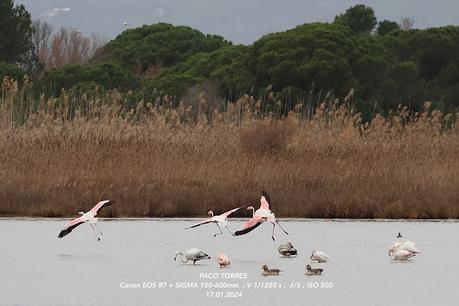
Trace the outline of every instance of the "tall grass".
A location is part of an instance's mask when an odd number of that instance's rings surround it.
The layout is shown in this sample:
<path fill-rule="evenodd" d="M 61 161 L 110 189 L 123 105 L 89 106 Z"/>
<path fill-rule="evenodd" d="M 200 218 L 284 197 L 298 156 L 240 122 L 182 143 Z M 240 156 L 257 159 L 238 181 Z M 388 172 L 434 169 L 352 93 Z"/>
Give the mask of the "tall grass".
<path fill-rule="evenodd" d="M 161 103 L 139 101 L 135 110 L 123 110 L 121 106 L 126 97 L 114 92 L 72 98 L 64 91 L 60 97 L 51 99 L 34 99 L 27 89 L 27 82 L 19 89 L 13 80 L 4 80 L 0 101 L 0 214 L 15 216 L 73 216 L 77 211 L 89 209 L 96 201 L 105 198 L 116 200 L 116 204 L 105 212 L 104 216 L 147 217 L 204 216 L 209 209 L 219 212 L 241 205 L 256 205 L 261 190 L 267 190 L 271 195 L 273 210 L 277 216 L 288 217 L 355 218 L 459 218 L 459 130 L 454 121 L 455 114 L 446 115 L 432 109 L 427 101 L 423 113 L 412 113 L 401 107 L 385 117 L 376 115 L 371 123 L 365 123 L 346 105 L 338 102 L 322 103 L 312 112 L 305 115 L 301 103 L 285 117 L 274 111 L 261 113 L 265 102 L 246 96 L 220 109 L 215 100 L 209 100 L 205 93 L 198 94 L 193 103 L 185 101 L 176 106 L 166 100 Z"/>

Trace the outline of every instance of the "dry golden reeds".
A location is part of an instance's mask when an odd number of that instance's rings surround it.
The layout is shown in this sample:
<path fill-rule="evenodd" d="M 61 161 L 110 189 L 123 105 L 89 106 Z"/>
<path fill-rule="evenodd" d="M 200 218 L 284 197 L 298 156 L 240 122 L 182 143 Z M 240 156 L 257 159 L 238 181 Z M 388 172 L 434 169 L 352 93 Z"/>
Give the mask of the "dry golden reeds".
<path fill-rule="evenodd" d="M 459 131 L 453 120 L 455 115 L 445 115 L 426 104 L 423 114 L 413 114 L 401 107 L 386 117 L 376 116 L 372 122 L 364 124 L 358 115 L 336 102 L 319 106 L 314 115 L 298 124 L 301 107 L 280 120 L 278 114 L 262 112 L 264 102 L 247 96 L 227 105 L 224 112 L 210 106 L 213 102 L 201 93 L 196 96 L 198 105 L 185 101 L 174 106 L 167 98 L 163 103 L 139 101 L 133 111 L 121 109 L 123 96 L 116 92 L 109 92 L 102 95 L 82 95 L 76 100 L 63 91 L 61 97 L 45 100 L 43 96 L 37 101 L 11 80 L 5 80 L 2 89 L 0 103 L 0 214 L 15 216 L 72 216 L 78 211 L 90 208 L 100 198 L 116 199 L 116 205 L 106 212 L 105 216 L 153 217 L 199 216 L 216 207 L 223 211 L 239 205 L 257 204 L 261 189 L 270 192 L 276 215 L 283 217 L 352 218 L 459 218 L 459 154 Z"/>

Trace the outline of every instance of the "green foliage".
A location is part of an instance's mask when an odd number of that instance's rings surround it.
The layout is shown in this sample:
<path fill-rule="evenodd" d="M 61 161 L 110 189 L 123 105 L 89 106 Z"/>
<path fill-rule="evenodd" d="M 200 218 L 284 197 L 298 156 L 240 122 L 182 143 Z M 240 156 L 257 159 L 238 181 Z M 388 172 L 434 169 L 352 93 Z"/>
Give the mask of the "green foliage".
<path fill-rule="evenodd" d="M 428 30 L 409 31 L 401 37 L 408 52 L 412 52 L 411 57 L 413 57 L 415 61 L 419 63 L 420 69 L 420 76 L 427 80 L 431 80 L 443 69 L 447 67 L 450 62 L 459 60 L 459 27 L 448 27 L 436 28 L 426 29 Z"/>
<path fill-rule="evenodd" d="M 188 27 L 160 23 L 127 30 L 98 51 L 90 65 L 71 65 L 44 73 L 31 73 L 37 94 L 58 95 L 62 88 L 79 91 L 117 88 L 123 92 L 131 91 L 127 105 L 139 97 L 149 101 L 168 94 L 178 100 L 193 86 L 208 81 L 218 86 L 219 94 L 233 100 L 248 92 L 266 100 L 266 88 L 270 87 L 276 94 L 265 107 L 277 112 L 281 109 L 286 110 L 295 103 L 330 94 L 330 96 L 343 97 L 353 88 L 353 105 L 369 118 L 376 112 L 383 112 L 395 107 L 400 103 L 409 105 L 412 109 L 421 110 L 424 100 L 430 100 L 446 109 L 459 106 L 459 27 L 450 26 L 418 30 L 402 30 L 394 21 L 382 20 L 374 33 L 376 22 L 374 11 L 364 5 L 356 5 L 334 19 L 333 23 L 313 23 L 300 25 L 287 31 L 265 35 L 249 46 L 233 45 L 219 36 L 207 35 Z M 17 62 L 30 52 L 30 17 L 22 6 L 13 7 L 13 2 L 4 0 L 0 6 L 0 24 L 0 39 L 0 57 L 5 62 Z M 20 79 L 23 73 L 19 67 L 25 67 L 0 62 L 0 77 L 7 75 Z M 20 25 L 13 30 L 22 35 L 12 33 L 10 24 Z"/>
<path fill-rule="evenodd" d="M 267 35 L 256 41 L 251 49 L 248 69 L 254 71 L 255 77 L 255 86 L 264 87 L 271 83 L 276 90 L 280 90 L 284 87 L 289 86 L 299 87 L 307 90 L 312 87 L 325 90 L 335 89 L 343 94 L 345 85 L 352 77 L 349 55 L 355 47 L 348 29 L 338 24 L 327 24 L 315 23 L 306 24 L 284 32 Z"/>
<path fill-rule="evenodd" d="M 0 82 L 4 79 L 5 75 L 11 77 L 16 80 L 21 80 L 24 74 L 23 72 L 17 65 L 13 64 L 9 64 L 4 62 L 0 62 Z"/>
<path fill-rule="evenodd" d="M 60 69 L 55 69 L 46 73 L 40 85 L 48 95 L 58 95 L 62 89 L 70 89 L 76 86 L 80 88 L 93 84 L 97 84 L 106 89 L 112 89 L 116 88 L 122 90 L 134 89 L 138 87 L 139 83 L 138 79 L 132 76 L 128 70 L 117 64 L 111 63 L 100 63 L 102 64 L 90 65 L 67 65 Z"/>
<path fill-rule="evenodd" d="M 334 23 L 340 23 L 347 26 L 351 28 L 354 33 L 370 33 L 374 28 L 376 26 L 377 20 L 373 9 L 361 4 L 359 4 L 347 9 L 345 13 L 335 17 Z"/>
<path fill-rule="evenodd" d="M 246 69 L 248 58 L 249 47 L 240 45 L 236 46 L 230 46 L 219 49 L 210 53 L 200 53 L 193 56 L 183 63 L 179 64 L 172 68 L 163 72 L 157 77 L 161 82 L 157 81 L 150 82 L 154 85 L 161 85 L 162 80 L 172 78 L 176 80 L 181 90 L 177 90 L 173 93 L 179 96 L 187 91 L 186 84 L 194 84 L 199 81 L 207 79 L 217 82 L 220 86 L 221 91 L 226 95 L 229 95 L 231 91 L 238 91 L 240 94 L 249 92 L 254 83 L 252 74 Z M 161 87 L 157 88 L 165 92 L 166 89 L 160 86 Z M 177 78 L 182 74 L 183 78 Z"/>
<path fill-rule="evenodd" d="M 194 85 L 195 85 L 202 81 L 202 79 L 191 75 L 186 73 L 177 73 L 172 72 L 163 74 L 155 78 L 146 80 L 142 90 L 143 97 L 147 99 L 147 100 L 152 99 L 155 97 L 167 95 L 174 97 L 179 97 L 185 93 L 187 89 Z"/>
<path fill-rule="evenodd" d="M 288 105 L 311 94 L 316 95 L 330 91 L 337 97 L 344 97 L 353 87 L 356 107 L 367 114 L 372 114 L 376 111 L 386 111 L 401 103 L 420 110 L 425 100 L 440 101 L 446 107 L 459 104 L 457 100 L 459 89 L 459 27 L 446 27 L 421 30 L 408 30 L 394 29 L 382 35 L 356 33 L 339 21 L 331 24 L 319 23 L 305 24 L 289 30 L 264 36 L 250 46 L 226 45 L 207 52 L 185 52 L 166 68 L 161 69 L 159 74 L 153 77 L 133 76 L 132 68 L 120 62 L 81 66 L 69 66 L 47 73 L 44 79 L 49 92 L 56 94 L 63 88 L 81 87 L 86 84 L 98 84 L 108 89 L 135 90 L 135 96 L 147 100 L 168 94 L 179 99 L 191 87 L 208 80 L 218 85 L 220 94 L 229 99 L 234 99 L 247 92 L 262 97 L 268 84 L 275 91 L 281 93 L 282 105 Z M 155 55 L 146 61 L 149 65 L 161 57 L 153 51 Z M 170 29 L 170 25 L 159 24 L 152 27 Z M 128 60 L 136 59 L 133 54 Z"/>
<path fill-rule="evenodd" d="M 169 67 L 185 60 L 196 53 L 213 51 L 230 44 L 220 36 L 214 35 L 206 35 L 189 27 L 183 26 L 175 26 L 165 23 L 157 23 L 159 24 L 147 25 L 133 29 L 126 30 L 115 39 L 108 43 L 103 49 L 99 51 L 95 59 L 96 61 L 113 60 L 118 62 L 122 65 L 127 67 L 133 71 L 140 74 L 146 71 L 148 67 L 155 65 L 161 67 Z"/>
<path fill-rule="evenodd" d="M 0 61 L 5 61 L 10 63 L 19 62 L 23 62 L 25 58 L 30 52 L 32 49 L 31 37 L 33 32 L 30 14 L 25 9 L 24 5 L 14 5 L 14 0 L 0 0 Z"/>
<path fill-rule="evenodd" d="M 399 88 L 403 89 L 403 90 L 408 88 L 414 83 L 415 83 L 418 77 L 419 73 L 417 66 L 414 62 L 409 61 L 405 62 L 398 63 L 392 67 L 392 76 L 393 80 L 397 83 Z"/>
<path fill-rule="evenodd" d="M 399 26 L 396 22 L 387 20 L 383 20 L 378 23 L 378 26 L 376 32 L 379 35 L 385 35 L 390 32 L 401 28 Z"/>

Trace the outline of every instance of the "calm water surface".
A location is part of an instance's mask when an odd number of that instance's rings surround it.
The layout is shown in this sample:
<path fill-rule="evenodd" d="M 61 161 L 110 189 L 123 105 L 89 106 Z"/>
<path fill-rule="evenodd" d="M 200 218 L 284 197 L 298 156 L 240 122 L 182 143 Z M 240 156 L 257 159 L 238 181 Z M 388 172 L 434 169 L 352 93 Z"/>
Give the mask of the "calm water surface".
<path fill-rule="evenodd" d="M 297 305 L 306 303 L 313 305 L 458 305 L 459 272 L 459 257 L 458 222 L 392 222 L 284 220 L 283 224 L 290 236 L 276 231 L 276 243 L 271 240 L 271 225 L 264 224 L 246 236 L 232 237 L 227 232 L 215 238 L 216 227 L 211 225 L 189 230 L 183 229 L 197 220 L 103 220 L 98 224 L 105 236 L 99 244 L 89 226 L 83 224 L 64 239 L 56 238 L 66 220 L 33 220 L 1 219 L 0 224 L 0 305 L 20 304 L 129 305 L 248 305 Z M 387 255 L 387 250 L 399 231 L 416 242 L 422 253 L 409 263 L 393 263 Z M 329 263 L 311 265 L 325 269 L 324 275 L 311 277 L 303 276 L 311 249 L 321 249 L 333 257 Z M 195 265 L 175 263 L 173 258 L 176 251 L 192 247 L 201 248 L 213 258 Z M 299 251 L 299 257 L 286 259 L 277 254 L 277 245 L 290 240 Z M 221 279 L 204 279 L 199 273 L 246 273 L 247 279 Z M 222 250 L 232 259 L 232 267 L 219 269 L 214 258 Z M 285 271 L 278 277 L 264 277 L 260 275 L 262 263 Z M 176 289 L 177 283 L 200 286 L 204 283 L 227 288 L 212 289 L 194 288 Z M 215 295 L 237 292 L 242 298 L 225 297 L 209 298 L 210 291 Z M 230 221 L 231 229 L 237 229 L 243 221 Z M 140 284 L 141 289 L 121 288 L 127 284 Z M 144 282 L 165 288 L 142 288 Z M 259 288 L 252 289 L 256 286 L 278 286 L 274 289 Z"/>

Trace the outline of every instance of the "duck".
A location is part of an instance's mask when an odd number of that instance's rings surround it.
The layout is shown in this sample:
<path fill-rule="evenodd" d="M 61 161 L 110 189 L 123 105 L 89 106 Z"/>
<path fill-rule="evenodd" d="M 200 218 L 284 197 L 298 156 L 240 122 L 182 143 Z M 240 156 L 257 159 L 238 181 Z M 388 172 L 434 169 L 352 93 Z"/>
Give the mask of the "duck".
<path fill-rule="evenodd" d="M 229 257 L 222 253 L 220 253 L 217 258 L 217 261 L 220 267 L 220 268 L 224 268 L 230 265 L 231 263 Z"/>
<path fill-rule="evenodd" d="M 286 242 L 288 243 L 282 244 L 278 247 L 278 251 L 282 256 L 289 257 L 295 255 L 297 255 L 297 251 L 293 246 L 291 242 Z"/>
<path fill-rule="evenodd" d="M 311 276 L 312 275 L 322 275 L 323 269 L 319 268 L 310 268 L 312 267 L 308 264 L 306 267 L 305 271 L 305 275 Z"/>
<path fill-rule="evenodd" d="M 262 266 L 263 271 L 262 274 L 264 276 L 279 275 L 282 270 L 278 269 L 269 269 L 267 265 L 266 264 Z"/>
<path fill-rule="evenodd" d="M 330 258 L 327 254 L 321 251 L 318 251 L 312 250 L 312 254 L 310 258 L 312 262 L 313 261 L 316 261 L 320 263 L 322 263 L 327 262 Z"/>
<path fill-rule="evenodd" d="M 211 257 L 199 249 L 195 248 L 191 248 L 184 253 L 179 251 L 176 252 L 174 259 L 174 261 L 177 261 L 177 257 L 180 256 L 180 261 L 183 263 L 187 263 L 188 261 L 192 261 L 193 265 L 198 261 L 206 259 L 211 259 Z"/>

